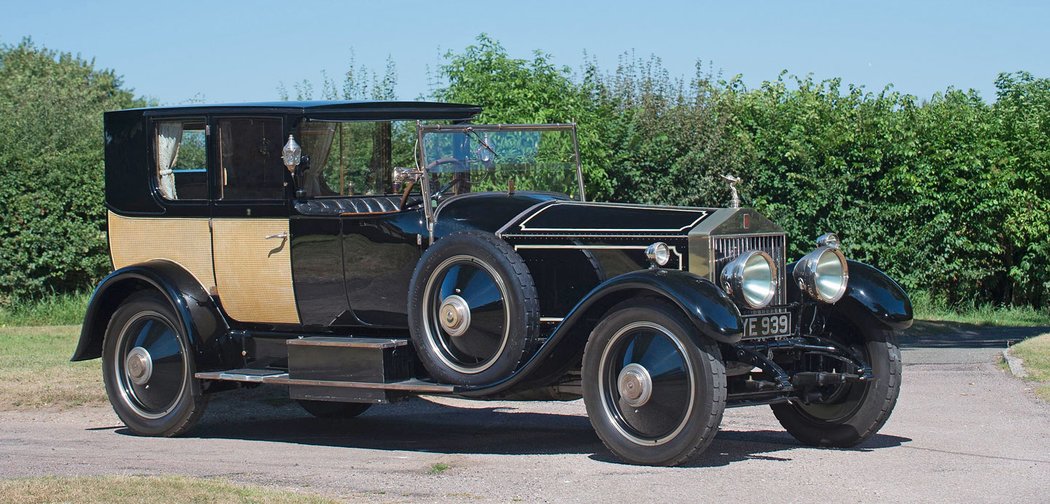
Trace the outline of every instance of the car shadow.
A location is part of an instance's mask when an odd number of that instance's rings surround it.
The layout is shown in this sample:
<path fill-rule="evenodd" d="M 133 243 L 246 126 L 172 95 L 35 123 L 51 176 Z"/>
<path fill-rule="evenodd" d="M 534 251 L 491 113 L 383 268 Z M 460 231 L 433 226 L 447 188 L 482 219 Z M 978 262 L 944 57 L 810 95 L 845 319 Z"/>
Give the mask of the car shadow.
<path fill-rule="evenodd" d="M 214 401 L 201 421 L 187 436 L 191 437 L 253 440 L 378 450 L 432 452 L 454 454 L 549 454 L 591 453 L 601 446 L 587 418 L 581 415 L 528 411 L 515 407 L 514 403 L 474 403 L 467 407 L 453 407 L 422 398 L 412 398 L 392 404 L 375 406 L 356 418 L 348 419 L 314 418 L 285 396 L 260 399 Z"/>
<path fill-rule="evenodd" d="M 904 348 L 1004 348 L 1027 338 L 1050 332 L 1050 327 L 1043 326 L 1037 327 L 994 326 L 950 322 L 928 321 L 918 321 L 899 338 L 899 345 Z"/>
<path fill-rule="evenodd" d="M 522 455 L 539 454 L 588 454 L 593 460 L 621 464 L 601 443 L 585 415 L 578 413 L 524 411 L 511 402 L 488 403 L 475 401 L 468 407 L 456 407 L 422 398 L 415 398 L 393 404 L 374 407 L 357 418 L 341 420 L 313 418 L 276 388 L 261 387 L 257 389 L 232 391 L 216 396 L 203 418 L 185 437 L 205 439 L 233 439 L 392 451 L 412 451 L 429 453 Z M 789 461 L 792 457 L 777 454 L 803 446 L 785 432 L 722 430 L 704 453 L 690 462 L 685 467 L 712 467 L 745 460 Z M 867 451 L 901 445 L 911 439 L 886 435 L 876 435 L 853 451 Z M 121 427 L 115 431 L 122 435 L 133 435 L 128 429 Z"/>
<path fill-rule="evenodd" d="M 777 462 L 789 462 L 794 458 L 785 452 L 806 447 L 784 431 L 759 430 L 737 431 L 720 430 L 711 444 L 704 452 L 679 467 L 716 467 L 749 460 L 759 460 Z M 856 452 L 870 452 L 875 450 L 900 446 L 913 440 L 909 438 L 877 433 L 863 443 L 853 448 L 831 448 L 826 450 Z M 621 464 L 625 464 L 604 448 L 590 456 L 592 460 Z"/>

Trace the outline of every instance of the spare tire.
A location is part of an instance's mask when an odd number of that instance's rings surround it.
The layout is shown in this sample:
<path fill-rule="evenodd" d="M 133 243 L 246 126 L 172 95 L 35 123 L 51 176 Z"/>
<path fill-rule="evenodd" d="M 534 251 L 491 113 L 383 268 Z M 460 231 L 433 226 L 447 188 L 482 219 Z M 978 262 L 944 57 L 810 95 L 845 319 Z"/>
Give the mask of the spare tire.
<path fill-rule="evenodd" d="M 425 252 L 415 270 L 410 285 L 408 305 L 411 337 L 419 358 L 434 380 L 459 385 L 478 385 L 492 383 L 513 373 L 527 352 L 532 350 L 539 331 L 539 305 L 533 280 L 523 260 L 510 245 L 489 233 L 474 231 L 452 233 L 439 240 Z"/>

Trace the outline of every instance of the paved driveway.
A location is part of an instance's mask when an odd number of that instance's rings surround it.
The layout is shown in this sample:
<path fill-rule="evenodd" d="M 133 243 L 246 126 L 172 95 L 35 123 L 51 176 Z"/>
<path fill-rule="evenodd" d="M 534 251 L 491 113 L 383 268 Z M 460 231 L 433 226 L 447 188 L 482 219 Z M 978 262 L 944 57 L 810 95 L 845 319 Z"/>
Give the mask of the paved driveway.
<path fill-rule="evenodd" d="M 987 501 L 1050 502 L 1050 407 L 1036 400 L 1024 384 L 1002 373 L 993 360 L 1005 343 L 1050 329 L 984 329 L 950 330 L 926 324 L 904 341 L 904 385 L 896 410 L 882 432 L 855 450 L 822 450 L 800 446 L 782 430 L 766 406 L 728 410 L 720 434 L 704 455 L 686 468 L 655 468 L 624 465 L 612 460 L 590 428 L 581 401 L 562 403 L 477 402 L 449 399 L 414 400 L 373 409 L 356 420 L 343 422 L 312 419 L 264 388 L 216 397 L 198 428 L 190 436 L 173 440 L 130 436 L 108 409 L 98 408 L 57 413 L 0 413 L 0 478 L 54 474 L 177 474 L 224 477 L 236 481 L 302 489 L 360 501 L 546 501 L 659 502 L 712 500 L 796 502 Z M 437 475 L 429 472 L 436 462 L 451 466 Z"/>

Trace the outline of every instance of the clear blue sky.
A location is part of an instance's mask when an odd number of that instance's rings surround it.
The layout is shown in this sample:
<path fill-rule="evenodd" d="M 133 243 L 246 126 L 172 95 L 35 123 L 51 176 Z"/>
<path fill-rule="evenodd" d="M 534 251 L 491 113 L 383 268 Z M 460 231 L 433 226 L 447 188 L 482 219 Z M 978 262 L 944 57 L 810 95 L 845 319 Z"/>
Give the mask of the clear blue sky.
<path fill-rule="evenodd" d="M 679 1 L 482 1 L 462 2 L 453 0 L 340 2 L 300 1 L 166 1 L 0 1 L 0 43 L 14 44 L 27 35 L 46 47 L 94 58 L 98 66 L 115 69 L 137 93 L 155 98 L 162 104 L 177 104 L 198 97 L 210 102 L 275 100 L 279 82 L 291 83 L 306 78 L 319 83 L 321 70 L 340 77 L 352 49 L 359 64 L 381 72 L 388 54 L 398 65 L 398 96 L 408 100 L 428 91 L 427 68 L 437 69 L 446 50 L 462 50 L 482 31 L 501 41 L 513 57 L 529 57 L 535 48 L 552 54 L 555 64 L 579 68 L 586 50 L 604 68 L 612 71 L 620 54 L 633 50 L 638 56 L 659 55 L 672 75 L 691 75 L 698 58 L 729 76 L 741 73 L 749 86 L 775 78 L 782 69 L 801 75 L 812 73 L 816 78 L 838 77 L 876 91 L 891 82 L 901 91 L 925 97 L 948 86 L 977 89 L 986 100 L 994 100 L 994 79 L 999 71 L 1026 70 L 1050 78 L 1050 2 L 973 2 L 969 0 L 893 2 L 722 1 L 715 3 Z"/>

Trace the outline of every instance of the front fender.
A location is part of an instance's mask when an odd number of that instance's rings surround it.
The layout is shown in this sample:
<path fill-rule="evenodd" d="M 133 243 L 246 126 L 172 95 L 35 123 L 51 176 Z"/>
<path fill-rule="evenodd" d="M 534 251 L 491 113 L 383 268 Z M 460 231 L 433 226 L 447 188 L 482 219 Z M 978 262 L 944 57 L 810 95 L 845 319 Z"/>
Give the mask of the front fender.
<path fill-rule="evenodd" d="M 911 326 L 913 321 L 913 308 L 909 297 L 900 285 L 879 269 L 861 262 L 847 260 L 849 275 L 847 290 L 842 299 L 833 305 L 833 309 L 841 312 L 852 318 L 865 318 L 889 329 L 902 330 Z M 789 281 L 789 297 L 797 301 L 802 295 L 797 285 Z M 787 265 L 787 277 L 792 279 L 792 273 L 796 263 Z"/>
<path fill-rule="evenodd" d="M 93 292 L 87 308 L 80 338 L 71 360 L 78 361 L 101 357 L 105 332 L 111 315 L 127 297 L 142 290 L 155 290 L 164 296 L 171 304 L 174 309 L 194 351 L 198 370 L 225 367 L 238 359 L 233 348 L 222 348 L 228 344 L 229 325 L 206 291 L 193 276 L 176 263 L 162 260 L 155 260 L 119 269 L 102 280 Z"/>
<path fill-rule="evenodd" d="M 462 395 L 476 397 L 498 394 L 513 389 L 525 389 L 538 384 L 544 384 L 561 375 L 581 355 L 591 330 L 608 310 L 622 301 L 639 296 L 652 296 L 667 300 L 682 310 L 697 329 L 699 334 L 724 343 L 738 343 L 743 336 L 743 324 L 738 308 L 726 294 L 709 280 L 687 272 L 649 269 L 630 272 L 612 278 L 598 285 L 579 301 L 531 358 L 509 377 L 489 385 L 457 387 L 456 392 Z"/>
<path fill-rule="evenodd" d="M 663 298 L 677 305 L 687 316 L 700 333 L 716 341 L 731 344 L 739 342 L 743 335 L 743 324 L 739 310 L 733 301 L 711 281 L 688 272 L 656 269 L 629 272 L 610 279 L 594 288 L 572 310 L 555 332 L 571 329 L 597 306 L 603 308 L 603 312 L 626 298 L 644 294 Z"/>

